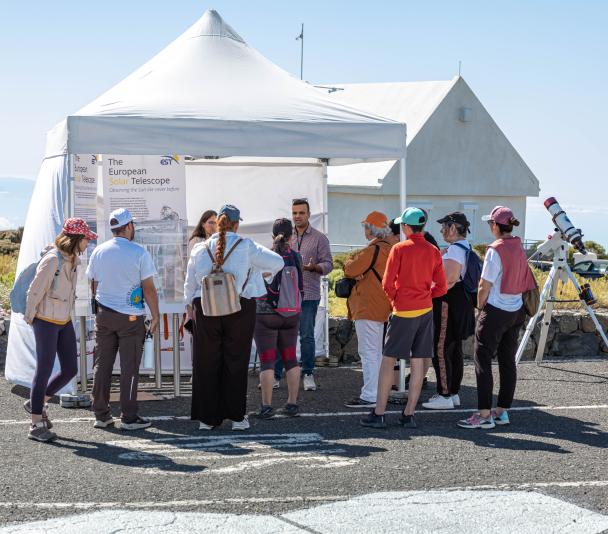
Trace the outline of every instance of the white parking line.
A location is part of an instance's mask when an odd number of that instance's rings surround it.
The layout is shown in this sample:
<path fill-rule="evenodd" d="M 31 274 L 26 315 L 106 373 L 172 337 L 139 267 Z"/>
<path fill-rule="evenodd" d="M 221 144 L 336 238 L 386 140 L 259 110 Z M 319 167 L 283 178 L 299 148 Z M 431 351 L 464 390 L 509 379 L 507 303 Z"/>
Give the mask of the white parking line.
<path fill-rule="evenodd" d="M 508 410 L 512 412 L 544 412 L 578 410 L 601 410 L 608 409 L 608 404 L 600 404 L 601 405 L 547 406 L 531 406 L 513 407 Z M 299 417 L 308 418 L 321 418 L 334 417 L 357 416 L 365 415 L 369 411 L 352 410 L 354 411 L 309 413 L 301 413 Z M 469 409 L 437 410 L 417 410 L 416 413 L 429 415 L 436 414 L 462 414 L 474 412 L 478 410 L 471 408 Z M 154 422 L 173 421 L 191 421 L 190 416 L 182 416 L 162 415 L 148 417 L 149 420 Z M 53 423 L 59 423 L 63 424 L 72 423 L 91 423 L 95 421 L 94 417 L 75 417 L 77 418 L 58 419 L 52 418 Z M 21 420 L 0 420 L 0 426 L 23 425 L 26 419 Z M 384 413 L 391 414 L 399 414 L 402 410 L 388 410 Z M 281 419 L 286 418 L 286 416 L 276 415 L 274 419 Z M 194 421 L 191 422 L 198 424 Z"/>
<path fill-rule="evenodd" d="M 158 508 L 162 509 L 187 508 L 233 504 L 302 503 L 334 502 L 347 500 L 356 496 L 347 494 L 343 495 L 286 496 L 238 498 L 190 500 L 123 502 L 118 501 L 100 502 L 54 502 L 22 501 L 0 502 L 0 508 L 69 509 L 123 509 Z M 549 482 L 519 483 L 494 485 L 462 486 L 445 488 L 429 489 L 428 491 L 493 491 L 512 491 L 549 488 L 608 487 L 608 480 L 594 480 L 590 481 L 571 481 Z"/>

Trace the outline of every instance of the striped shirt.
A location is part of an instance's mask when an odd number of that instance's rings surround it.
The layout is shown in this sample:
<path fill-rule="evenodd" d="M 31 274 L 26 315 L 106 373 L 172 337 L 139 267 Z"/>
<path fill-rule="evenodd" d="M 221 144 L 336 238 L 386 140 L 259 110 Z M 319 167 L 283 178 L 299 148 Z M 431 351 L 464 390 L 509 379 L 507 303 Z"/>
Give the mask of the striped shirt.
<path fill-rule="evenodd" d="M 329 240 L 323 233 L 313 228 L 309 225 L 302 235 L 298 235 L 297 230 L 294 229 L 294 233 L 291 240 L 291 248 L 300 253 L 304 267 L 311 262 L 319 266 L 321 273 L 304 270 L 303 273 L 304 295 L 304 300 L 320 300 L 320 282 L 321 276 L 327 275 L 333 268 L 333 260 L 331 254 Z"/>

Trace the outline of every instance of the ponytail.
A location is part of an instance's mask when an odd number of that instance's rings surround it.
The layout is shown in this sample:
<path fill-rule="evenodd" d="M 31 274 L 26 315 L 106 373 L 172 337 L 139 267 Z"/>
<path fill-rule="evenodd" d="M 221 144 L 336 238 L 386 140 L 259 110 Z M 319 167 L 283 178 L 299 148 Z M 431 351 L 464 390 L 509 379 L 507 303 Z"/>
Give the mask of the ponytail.
<path fill-rule="evenodd" d="M 224 258 L 226 243 L 226 233 L 232 226 L 228 218 L 225 214 L 221 214 L 218 220 L 218 226 L 219 234 L 216 248 L 215 257 L 215 263 L 217 267 L 221 267 L 224 262 Z"/>
<path fill-rule="evenodd" d="M 288 245 L 288 239 L 283 233 L 279 233 L 278 235 L 274 237 L 272 249 L 275 252 L 279 254 L 283 254 Z"/>

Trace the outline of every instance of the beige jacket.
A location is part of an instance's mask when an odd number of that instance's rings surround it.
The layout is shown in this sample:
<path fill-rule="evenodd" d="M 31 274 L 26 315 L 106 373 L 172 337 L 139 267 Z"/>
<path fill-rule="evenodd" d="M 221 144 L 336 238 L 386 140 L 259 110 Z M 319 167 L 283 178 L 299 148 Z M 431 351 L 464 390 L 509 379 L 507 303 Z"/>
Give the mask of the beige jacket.
<path fill-rule="evenodd" d="M 60 273 L 57 278 L 56 287 L 52 287 L 58 266 L 58 260 L 55 253 L 46 253 L 38 265 L 35 276 L 28 290 L 25 319 L 30 325 L 35 317 L 46 321 L 64 324 L 70 320 L 75 298 L 75 289 L 77 278 L 77 267 L 80 263 L 80 259 L 76 257 L 73 262 L 69 256 L 62 253 L 63 260 Z M 49 247 L 49 251 L 56 247 Z"/>

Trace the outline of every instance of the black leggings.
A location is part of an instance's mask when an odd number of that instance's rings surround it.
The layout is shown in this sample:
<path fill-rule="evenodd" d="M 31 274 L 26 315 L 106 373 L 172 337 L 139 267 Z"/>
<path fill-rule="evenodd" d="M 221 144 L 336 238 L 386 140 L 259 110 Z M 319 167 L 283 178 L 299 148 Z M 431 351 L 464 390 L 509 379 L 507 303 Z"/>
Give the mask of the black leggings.
<path fill-rule="evenodd" d="M 74 329 L 71 321 L 64 325 L 59 325 L 35 318 L 33 322 L 33 327 L 36 344 L 37 363 L 31 389 L 31 401 L 32 415 L 42 415 L 45 396 L 52 396 L 68 383 L 77 373 L 77 360 L 78 356 Z M 56 354 L 60 363 L 60 372 L 49 381 L 53 368 Z"/>
<path fill-rule="evenodd" d="M 489 410 L 492 406 L 493 379 L 492 372 L 492 359 L 497 356 L 500 382 L 497 406 L 506 409 L 510 408 L 513 400 L 517 378 L 515 358 L 518 346 L 518 334 L 525 320 L 524 307 L 515 312 L 505 311 L 487 304 L 478 316 L 476 327 L 475 354 L 474 358 L 477 382 L 478 408 L 482 410 Z"/>

